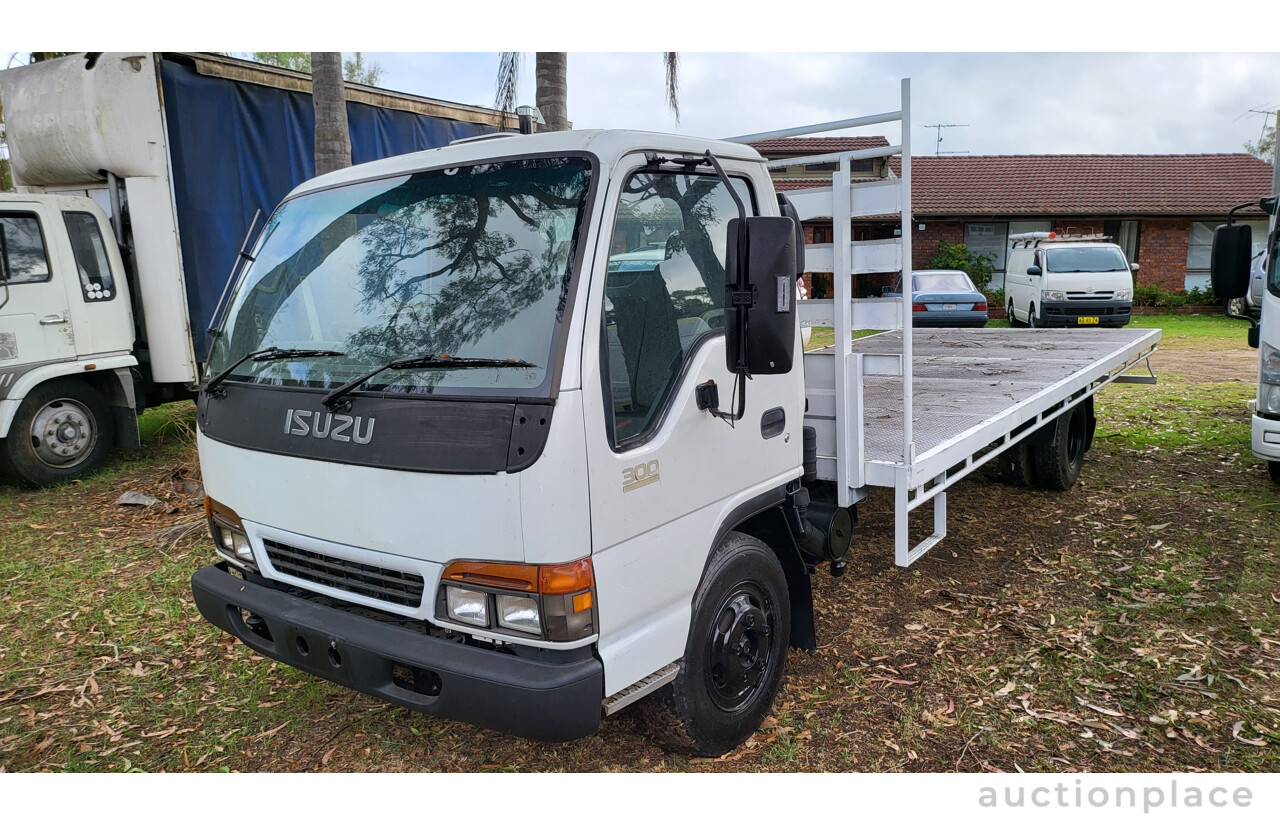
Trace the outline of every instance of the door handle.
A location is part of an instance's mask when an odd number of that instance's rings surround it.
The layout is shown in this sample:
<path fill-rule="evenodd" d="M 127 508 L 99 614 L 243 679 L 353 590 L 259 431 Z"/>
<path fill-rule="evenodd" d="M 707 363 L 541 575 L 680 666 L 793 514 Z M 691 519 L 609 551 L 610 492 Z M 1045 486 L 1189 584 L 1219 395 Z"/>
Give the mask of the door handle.
<path fill-rule="evenodd" d="M 40 319 L 39 324 L 42 325 L 51 325 L 64 324 L 68 322 L 67 318 L 62 316 L 52 315 Z"/>

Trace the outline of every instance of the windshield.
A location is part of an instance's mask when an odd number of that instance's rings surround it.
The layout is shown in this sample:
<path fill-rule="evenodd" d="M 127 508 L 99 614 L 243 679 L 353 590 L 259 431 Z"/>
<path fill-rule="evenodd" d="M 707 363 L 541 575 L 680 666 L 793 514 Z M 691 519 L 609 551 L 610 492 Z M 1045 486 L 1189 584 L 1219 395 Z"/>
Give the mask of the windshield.
<path fill-rule="evenodd" d="M 590 163 L 580 157 L 515 160 L 420 173 L 349 185 L 305 195 L 284 203 L 269 220 L 259 247 L 232 300 L 224 330 L 211 351 L 209 370 L 214 375 L 250 352 L 270 347 L 338 351 L 341 356 L 289 358 L 263 363 L 250 360 L 232 370 L 227 380 L 318 388 L 335 388 L 397 358 L 426 355 L 527 361 L 532 367 L 449 370 L 429 366 L 388 372 L 364 384 L 361 389 L 408 393 L 461 392 L 465 394 L 547 394 L 551 378 L 554 347 L 567 302 L 576 244 L 591 183 Z"/>
<path fill-rule="evenodd" d="M 1120 249 L 1113 247 L 1080 247 L 1074 248 L 1051 249 L 1047 251 L 1047 271 L 1059 273 L 1127 271 L 1129 268 Z"/>
<path fill-rule="evenodd" d="M 976 291 L 965 273 L 957 271 L 951 272 L 917 273 L 913 275 L 913 284 L 915 292 L 972 292 Z"/>

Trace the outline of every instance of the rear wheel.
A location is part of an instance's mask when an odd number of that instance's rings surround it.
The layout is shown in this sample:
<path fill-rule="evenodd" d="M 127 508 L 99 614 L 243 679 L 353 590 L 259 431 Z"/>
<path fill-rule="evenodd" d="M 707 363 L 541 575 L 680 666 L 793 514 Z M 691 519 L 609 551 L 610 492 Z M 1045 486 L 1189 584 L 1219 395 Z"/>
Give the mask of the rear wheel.
<path fill-rule="evenodd" d="M 1023 326 L 1023 324 L 1016 319 L 1014 305 L 1011 298 L 1006 309 L 1007 318 L 1010 326 L 1015 327 Z"/>
<path fill-rule="evenodd" d="M 720 756 L 747 740 L 765 719 L 781 684 L 790 632 L 790 604 L 784 572 L 772 550 L 757 538 L 731 532 L 713 554 L 694 598 L 691 626 L 678 676 L 645 704 L 644 716 L 649 735 L 668 749 L 708 757 Z"/>
<path fill-rule="evenodd" d="M 1047 426 L 1035 446 L 1035 470 L 1039 487 L 1052 490 L 1067 490 L 1074 486 L 1081 470 L 1088 440 L 1088 423 L 1083 404 L 1078 404 L 1068 412 L 1061 415 Z"/>
<path fill-rule="evenodd" d="M 1229 299 L 1224 302 L 1224 312 L 1229 316 L 1243 316 L 1247 314 L 1248 306 L 1245 298 L 1241 298 Z"/>
<path fill-rule="evenodd" d="M 1005 450 L 995 461 L 1001 480 L 1006 483 L 1014 486 L 1029 487 L 1036 486 L 1035 463 L 1032 447 L 1033 436 Z"/>
<path fill-rule="evenodd" d="M 81 477 L 95 470 L 103 464 L 113 444 L 114 429 L 109 408 L 98 392 L 88 385 L 76 380 L 60 379 L 37 386 L 23 400 L 11 425 L 8 436 L 0 445 L 0 469 L 31 486 L 42 487 Z"/>

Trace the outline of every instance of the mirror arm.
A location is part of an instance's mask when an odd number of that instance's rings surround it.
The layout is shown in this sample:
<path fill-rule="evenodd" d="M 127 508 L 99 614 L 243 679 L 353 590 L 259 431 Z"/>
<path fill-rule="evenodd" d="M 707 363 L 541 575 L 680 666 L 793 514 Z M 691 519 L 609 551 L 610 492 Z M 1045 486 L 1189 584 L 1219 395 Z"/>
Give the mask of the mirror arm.
<path fill-rule="evenodd" d="M 10 301 L 9 272 L 9 257 L 7 244 L 6 231 L 4 226 L 0 224 L 0 282 L 4 287 L 4 297 L 0 304 L 1 309 Z"/>

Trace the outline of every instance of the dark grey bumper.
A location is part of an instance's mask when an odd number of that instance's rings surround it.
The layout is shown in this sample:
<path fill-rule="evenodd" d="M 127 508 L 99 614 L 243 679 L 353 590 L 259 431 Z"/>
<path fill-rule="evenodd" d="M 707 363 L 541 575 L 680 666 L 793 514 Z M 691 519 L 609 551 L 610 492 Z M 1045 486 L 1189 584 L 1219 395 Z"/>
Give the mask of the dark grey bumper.
<path fill-rule="evenodd" d="M 603 694 L 603 666 L 588 649 L 559 654 L 570 661 L 537 661 L 426 636 L 413 630 L 322 605 L 238 578 L 215 565 L 200 569 L 192 576 L 192 592 L 203 617 L 265 656 L 342 685 L 410 709 L 532 739 L 561 742 L 590 734 L 599 727 Z M 263 620 L 269 639 L 249 627 L 242 616 L 242 609 Z M 412 681 L 392 678 L 395 666 L 400 674 L 412 672 Z"/>
<path fill-rule="evenodd" d="M 1100 301 L 1072 300 L 1060 302 L 1045 302 L 1039 312 L 1041 322 L 1046 326 L 1091 326 L 1095 324 L 1081 324 L 1079 319 L 1096 317 L 1098 321 L 1097 326 L 1114 327 L 1127 325 L 1131 319 L 1132 302 L 1128 301 Z"/>

